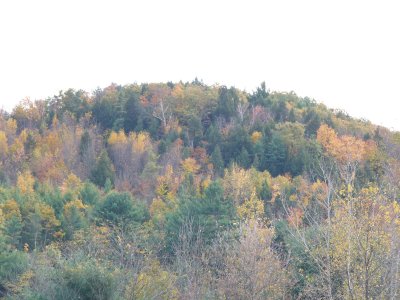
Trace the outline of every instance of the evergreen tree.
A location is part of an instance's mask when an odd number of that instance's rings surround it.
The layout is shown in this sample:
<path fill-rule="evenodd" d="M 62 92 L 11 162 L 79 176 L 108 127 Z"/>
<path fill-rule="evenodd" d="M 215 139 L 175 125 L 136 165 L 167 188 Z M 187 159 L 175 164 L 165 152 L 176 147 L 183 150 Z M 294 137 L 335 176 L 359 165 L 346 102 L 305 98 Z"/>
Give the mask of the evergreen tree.
<path fill-rule="evenodd" d="M 264 180 L 260 189 L 258 192 L 258 197 L 263 201 L 264 205 L 264 212 L 267 217 L 270 218 L 272 217 L 272 209 L 270 201 L 272 197 L 272 192 L 267 180 Z"/>
<path fill-rule="evenodd" d="M 237 93 L 235 88 L 232 87 L 228 89 L 226 86 L 220 87 L 219 94 L 217 112 L 219 115 L 223 116 L 226 120 L 230 120 L 234 115 L 235 117 L 237 107 L 239 100 Z"/>
<path fill-rule="evenodd" d="M 250 137 L 248 133 L 245 128 L 241 126 L 237 126 L 229 132 L 228 136 L 222 145 L 222 153 L 224 158 L 225 166 L 231 162 L 239 161 L 239 157 L 242 153 L 244 148 L 246 150 L 243 154 L 246 155 L 246 151 L 248 156 L 253 153 L 253 145 Z M 249 165 L 249 158 L 243 158 L 246 160 L 243 162 Z"/>
<path fill-rule="evenodd" d="M 100 193 L 98 189 L 93 183 L 89 182 L 85 182 L 83 186 L 80 191 L 80 198 L 83 202 L 84 204 L 89 205 L 95 205 L 100 199 Z"/>
<path fill-rule="evenodd" d="M 296 118 L 295 115 L 294 110 L 292 107 L 289 112 L 288 121 L 293 123 L 296 122 Z"/>
<path fill-rule="evenodd" d="M 246 169 L 250 167 L 250 163 L 251 163 L 250 157 L 248 151 L 247 152 L 246 148 L 242 147 L 242 149 L 237 159 L 237 162 L 241 167 Z"/>
<path fill-rule="evenodd" d="M 269 98 L 269 90 L 266 89 L 266 85 L 265 82 L 262 82 L 260 86 L 257 89 L 251 96 L 250 94 L 249 102 L 254 106 L 260 105 L 266 107 L 264 106 L 268 106 L 272 103 L 271 102 Z"/>
<path fill-rule="evenodd" d="M 108 178 L 112 184 L 114 183 L 115 175 L 115 173 L 114 168 L 106 150 L 103 150 L 100 155 L 96 163 L 96 164 L 91 173 L 91 178 L 92 182 L 101 187 L 104 187 L 107 180 Z"/>
<path fill-rule="evenodd" d="M 188 136 L 189 146 L 193 147 L 197 147 L 200 143 L 201 139 L 203 135 L 202 126 L 200 118 L 196 116 L 191 116 L 188 122 Z"/>
<path fill-rule="evenodd" d="M 91 140 L 89 132 L 86 129 L 82 135 L 79 146 L 79 154 L 81 158 L 82 159 L 85 155 L 90 146 L 91 142 Z"/>
<path fill-rule="evenodd" d="M 205 191 L 203 196 L 199 197 L 194 197 L 180 198 L 178 209 L 167 215 L 166 230 L 166 251 L 173 255 L 174 247 L 179 241 L 179 235 L 184 225 L 190 223 L 193 227 L 194 232 L 201 232 L 201 237 L 205 244 L 210 244 L 217 234 L 231 227 L 235 217 L 235 211 L 233 202 L 224 198 L 222 186 L 219 182 L 213 182 Z"/>
<path fill-rule="evenodd" d="M 275 119 L 274 117 L 275 122 L 285 122 L 288 116 L 288 110 L 286 106 L 286 101 L 281 100 L 274 104 Z"/>
<path fill-rule="evenodd" d="M 211 155 L 211 159 L 210 160 L 214 167 L 215 174 L 218 176 L 222 176 L 223 174 L 224 168 L 224 164 L 222 156 L 220 149 L 221 148 L 217 145 Z"/>
<path fill-rule="evenodd" d="M 221 134 L 218 129 L 214 124 L 211 124 L 207 130 L 206 135 L 207 147 L 208 153 L 212 153 L 217 145 L 221 142 L 222 138 Z"/>
<path fill-rule="evenodd" d="M 264 170 L 268 170 L 274 177 L 278 175 L 284 174 L 286 170 L 286 163 L 288 154 L 287 152 L 287 148 L 281 136 L 274 133 L 271 140 L 264 139 L 264 152 L 263 161 L 262 165 Z"/>
<path fill-rule="evenodd" d="M 164 139 L 160 141 L 158 145 L 158 154 L 160 155 L 164 154 L 167 150 L 167 144 Z"/>
<path fill-rule="evenodd" d="M 112 102 L 107 100 L 99 99 L 101 100 L 96 101 L 94 105 L 92 110 L 93 114 L 93 116 L 98 123 L 104 128 L 102 129 L 110 129 L 112 128 L 117 115 L 116 108 Z"/>
<path fill-rule="evenodd" d="M 144 203 L 140 203 L 132 198 L 131 194 L 127 192 L 119 193 L 114 191 L 109 193 L 101 204 L 98 210 L 98 214 L 105 220 L 109 221 L 114 224 L 125 225 L 128 223 L 140 224 L 149 219 L 149 214 L 147 208 Z"/>
<path fill-rule="evenodd" d="M 321 124 L 321 119 L 318 113 L 313 109 L 308 111 L 304 119 L 306 125 L 305 128 L 305 132 L 306 136 L 315 136 L 318 129 L 320 128 Z"/>
<path fill-rule="evenodd" d="M 125 104 L 125 109 L 126 113 L 124 123 L 124 127 L 127 132 L 136 130 L 137 129 L 140 122 L 139 122 L 141 117 L 142 119 L 143 110 L 139 102 L 139 95 L 135 93 L 131 93 L 128 99 Z"/>
<path fill-rule="evenodd" d="M 272 192 L 267 180 L 264 180 L 258 193 L 258 196 L 261 200 L 266 201 L 270 201 L 272 196 Z"/>

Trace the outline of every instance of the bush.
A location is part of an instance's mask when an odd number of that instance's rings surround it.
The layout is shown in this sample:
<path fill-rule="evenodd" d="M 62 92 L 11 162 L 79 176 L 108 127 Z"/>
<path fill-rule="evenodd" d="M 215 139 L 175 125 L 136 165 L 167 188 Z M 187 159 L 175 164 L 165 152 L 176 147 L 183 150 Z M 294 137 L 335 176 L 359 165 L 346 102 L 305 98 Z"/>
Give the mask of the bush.
<path fill-rule="evenodd" d="M 110 271 L 92 261 L 88 261 L 88 262 L 74 266 L 73 268 L 66 268 L 65 270 L 64 277 L 67 287 L 73 291 L 77 295 L 77 299 L 90 300 L 94 299 L 101 300 L 111 299 L 113 295 L 114 280 Z"/>
<path fill-rule="evenodd" d="M 15 282 L 20 274 L 21 274 L 26 270 L 27 266 L 27 257 L 25 253 L 18 251 L 8 252 L 0 252 L 0 298 L 5 295 L 2 295 L 8 291 L 5 286 L 7 282 Z"/>

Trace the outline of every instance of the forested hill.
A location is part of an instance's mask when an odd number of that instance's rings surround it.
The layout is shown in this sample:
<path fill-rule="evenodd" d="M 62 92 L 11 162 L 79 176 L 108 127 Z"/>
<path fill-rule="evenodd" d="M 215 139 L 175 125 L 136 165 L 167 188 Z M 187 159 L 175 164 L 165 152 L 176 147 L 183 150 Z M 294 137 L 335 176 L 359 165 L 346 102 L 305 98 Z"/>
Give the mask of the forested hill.
<path fill-rule="evenodd" d="M 400 134 L 349 116 L 343 111 L 330 109 L 316 101 L 289 93 L 270 92 L 263 83 L 252 94 L 232 87 L 206 85 L 196 79 L 190 83 L 152 83 L 121 86 L 114 84 L 91 93 L 71 89 L 44 100 L 24 100 L 9 113 L 0 110 L 0 296 L 12 299 L 354 299 L 396 299 L 400 292 L 400 223 L 399 218 Z"/>

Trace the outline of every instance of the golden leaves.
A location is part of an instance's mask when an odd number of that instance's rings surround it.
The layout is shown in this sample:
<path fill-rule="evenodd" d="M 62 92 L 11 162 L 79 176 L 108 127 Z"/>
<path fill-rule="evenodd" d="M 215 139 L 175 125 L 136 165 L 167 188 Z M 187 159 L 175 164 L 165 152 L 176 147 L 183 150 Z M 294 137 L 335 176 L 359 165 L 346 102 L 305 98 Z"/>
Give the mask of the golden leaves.
<path fill-rule="evenodd" d="M 174 170 L 172 166 L 171 165 L 167 165 L 164 175 L 161 175 L 157 177 L 157 181 L 156 194 L 159 196 L 170 199 L 173 199 L 178 189 L 179 183 L 180 182 L 179 178 L 175 177 L 174 174 Z"/>
<path fill-rule="evenodd" d="M 61 189 L 64 193 L 68 191 L 70 191 L 76 193 L 77 193 L 80 188 L 81 188 L 82 184 L 81 180 L 75 175 L 76 174 L 70 173 L 63 183 Z"/>
<path fill-rule="evenodd" d="M 81 217 L 84 217 L 85 213 L 85 209 L 86 210 L 88 206 L 83 204 L 81 200 L 80 199 L 76 199 L 65 204 L 64 207 L 64 217 L 67 217 L 65 218 L 70 219 L 72 216 L 73 211 L 77 211 Z"/>
<path fill-rule="evenodd" d="M 311 192 L 312 194 L 316 199 L 317 200 L 322 202 L 328 195 L 328 187 L 326 183 L 325 182 L 321 182 L 319 179 L 311 185 Z"/>
<path fill-rule="evenodd" d="M 280 175 L 272 179 L 271 190 L 272 188 L 272 196 L 271 201 L 272 203 L 275 202 L 276 198 L 280 196 L 286 192 L 291 183 L 291 178 L 287 176 L 282 176 Z"/>
<path fill-rule="evenodd" d="M 149 211 L 152 218 L 155 218 L 160 219 L 160 217 L 164 216 L 164 215 L 167 210 L 167 206 L 165 202 L 159 197 L 158 197 L 154 199 L 153 199 L 152 203 L 150 206 Z"/>
<path fill-rule="evenodd" d="M 133 132 L 130 135 L 130 139 L 132 142 L 133 147 L 133 151 L 137 153 L 143 153 L 151 144 L 151 142 L 149 134 L 145 132 L 140 132 L 137 134 Z"/>
<path fill-rule="evenodd" d="M 21 193 L 24 194 L 32 194 L 34 191 L 34 184 L 35 180 L 34 178 L 29 171 L 26 171 L 18 176 L 17 181 L 17 186 Z"/>
<path fill-rule="evenodd" d="M 175 85 L 172 91 L 172 96 L 175 98 L 183 98 L 184 96 L 184 88 L 182 84 L 180 83 L 179 83 Z"/>
<path fill-rule="evenodd" d="M 249 199 L 246 199 L 237 209 L 238 216 L 242 219 L 249 220 L 259 220 L 263 218 L 264 216 L 264 203 L 256 196 L 256 192 L 254 188 Z"/>
<path fill-rule="evenodd" d="M 126 299 L 159 299 L 168 300 L 179 299 L 179 293 L 178 289 L 174 286 L 176 279 L 174 275 L 162 269 L 162 268 L 158 260 L 152 260 L 148 266 L 142 270 L 142 272 L 138 275 L 137 279 L 130 284 L 126 295 Z"/>
<path fill-rule="evenodd" d="M 17 128 L 17 123 L 15 119 L 11 118 L 7 120 L 6 125 L 6 132 L 11 135 L 15 135 Z"/>
<path fill-rule="evenodd" d="M 236 165 L 234 165 L 230 168 L 225 170 L 225 174 L 223 180 L 224 195 L 227 197 L 232 199 L 236 206 L 242 204 L 245 199 L 249 197 L 254 189 L 259 190 L 262 186 L 262 184 L 266 181 L 270 182 L 270 176 L 268 172 L 259 172 L 253 168 L 247 170 L 243 169 Z"/>
<path fill-rule="evenodd" d="M 127 138 L 123 130 L 120 130 L 118 133 L 114 131 L 111 132 L 109 137 L 108 139 L 108 143 L 109 145 L 124 144 L 127 142 Z"/>
<path fill-rule="evenodd" d="M 339 137 L 334 130 L 325 124 L 322 124 L 317 133 L 317 139 L 329 154 L 339 161 L 340 163 L 353 162 L 360 162 L 366 159 L 367 154 L 371 153 L 375 147 L 375 145 L 372 141 L 366 142 L 351 136 L 346 135 Z"/>
<path fill-rule="evenodd" d="M 0 131 L 0 158 L 8 153 L 8 145 L 6 133 L 4 131 Z"/>
<path fill-rule="evenodd" d="M 134 132 L 130 132 L 129 136 L 126 135 L 122 129 L 118 132 L 112 131 L 109 136 L 107 141 L 109 145 L 114 147 L 125 146 L 130 144 L 132 148 L 132 152 L 140 154 L 148 150 L 151 146 L 151 138 L 147 132 L 140 132 L 138 133 Z"/>
<path fill-rule="evenodd" d="M 257 143 L 262 137 L 262 133 L 258 131 L 254 131 L 251 136 L 251 139 L 253 143 Z"/>
<path fill-rule="evenodd" d="M 15 200 L 11 199 L 12 200 L 7 200 L 5 203 L 1 204 L 0 203 L 0 208 L 2 209 L 4 217 L 7 219 L 8 219 L 14 216 L 20 216 L 20 212 L 18 203 Z"/>
<path fill-rule="evenodd" d="M 200 165 L 198 165 L 195 159 L 190 157 L 186 159 L 181 162 L 183 170 L 187 173 L 195 174 L 199 171 L 200 167 Z"/>

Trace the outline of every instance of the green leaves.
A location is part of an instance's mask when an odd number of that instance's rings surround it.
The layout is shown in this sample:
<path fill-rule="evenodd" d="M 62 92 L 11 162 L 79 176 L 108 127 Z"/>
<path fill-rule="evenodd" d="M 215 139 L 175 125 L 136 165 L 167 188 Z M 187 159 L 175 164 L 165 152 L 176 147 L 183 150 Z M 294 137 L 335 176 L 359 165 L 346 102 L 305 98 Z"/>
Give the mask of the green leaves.
<path fill-rule="evenodd" d="M 229 228 L 235 220 L 235 210 L 232 202 L 224 198 L 223 194 L 223 190 L 219 182 L 214 182 L 205 190 L 204 195 L 195 197 L 181 198 L 177 210 L 167 215 L 166 230 L 166 248 L 169 253 L 173 254 L 174 245 L 178 242 L 180 231 L 185 223 L 192 222 L 193 230 L 195 232 L 201 232 L 202 238 L 206 244 L 209 244 L 217 234 Z"/>
<path fill-rule="evenodd" d="M 103 219 L 112 223 L 116 225 L 122 225 L 130 223 L 142 223 L 149 219 L 149 213 L 147 207 L 142 203 L 135 201 L 132 197 L 130 193 L 126 192 L 120 193 L 113 191 L 106 196 L 104 200 L 100 205 L 98 212 L 99 216 Z"/>
<path fill-rule="evenodd" d="M 111 181 L 112 184 L 113 182 L 114 184 L 115 174 L 114 168 L 106 150 L 103 150 L 98 159 L 94 168 L 91 173 L 91 180 L 96 184 L 101 187 L 104 187 L 107 180 L 107 179 Z"/>

